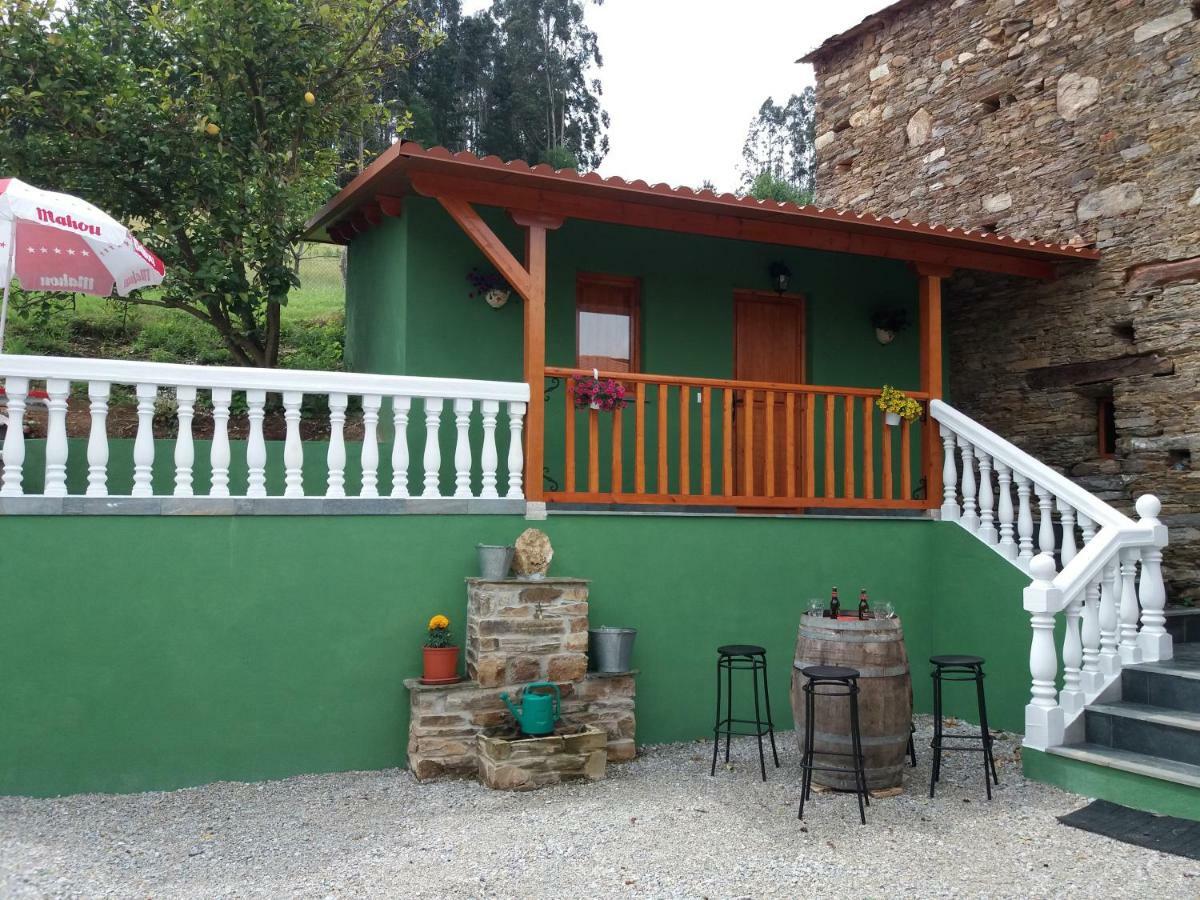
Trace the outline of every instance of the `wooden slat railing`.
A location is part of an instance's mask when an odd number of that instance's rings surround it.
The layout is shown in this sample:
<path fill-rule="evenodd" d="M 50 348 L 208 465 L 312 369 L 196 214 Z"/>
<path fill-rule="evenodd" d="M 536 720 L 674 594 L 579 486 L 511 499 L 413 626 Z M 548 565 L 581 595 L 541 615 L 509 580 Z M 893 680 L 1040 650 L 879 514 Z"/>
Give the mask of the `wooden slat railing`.
<path fill-rule="evenodd" d="M 924 423 L 889 426 L 875 404 L 878 389 L 786 384 L 642 374 L 599 373 L 626 385 L 628 405 L 614 413 L 574 407 L 574 380 L 593 374 L 581 369 L 546 367 L 546 376 L 563 396 L 550 407 L 563 410 L 561 416 L 549 415 L 546 427 L 546 458 L 551 477 L 561 488 L 547 491 L 548 502 L 713 506 L 751 509 L 856 508 L 926 508 L 930 504 L 921 476 L 924 460 L 914 458 L 913 432 Z M 926 406 L 928 394 L 910 391 L 909 395 Z"/>

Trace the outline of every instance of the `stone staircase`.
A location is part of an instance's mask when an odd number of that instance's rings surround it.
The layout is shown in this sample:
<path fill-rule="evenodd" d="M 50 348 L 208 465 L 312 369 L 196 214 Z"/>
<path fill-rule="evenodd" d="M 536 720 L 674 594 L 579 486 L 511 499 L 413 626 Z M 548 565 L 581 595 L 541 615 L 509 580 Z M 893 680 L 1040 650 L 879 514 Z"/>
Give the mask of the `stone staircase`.
<path fill-rule="evenodd" d="M 1119 698 L 1093 703 L 1084 710 L 1083 740 L 1046 749 L 1048 754 L 1200 790 L 1200 617 L 1188 616 L 1169 623 L 1175 642 L 1173 660 L 1132 665 L 1122 669 Z"/>

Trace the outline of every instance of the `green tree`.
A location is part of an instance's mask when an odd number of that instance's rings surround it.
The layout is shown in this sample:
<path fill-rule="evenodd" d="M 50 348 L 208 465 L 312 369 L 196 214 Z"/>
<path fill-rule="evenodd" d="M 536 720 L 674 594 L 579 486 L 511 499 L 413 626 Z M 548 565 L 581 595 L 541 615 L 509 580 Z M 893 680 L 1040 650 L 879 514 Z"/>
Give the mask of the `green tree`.
<path fill-rule="evenodd" d="M 373 128 L 391 134 L 406 126 L 408 117 L 380 102 L 375 84 L 435 42 L 432 31 L 398 0 L 72 0 L 21 0 L 7 5 L 0 34 L 0 169 L 41 186 L 78 194 L 133 225 L 142 240 L 165 260 L 168 275 L 160 289 L 130 296 L 131 302 L 180 310 L 214 327 L 236 360 L 245 365 L 274 366 L 279 358 L 280 309 L 296 279 L 293 249 L 306 218 L 328 198 L 341 171 L 357 162 L 340 151 Z M 404 42 L 385 37 L 406 34 Z"/>
<path fill-rule="evenodd" d="M 804 203 L 811 202 L 814 183 L 815 95 L 812 88 L 807 88 L 799 94 L 792 95 L 785 105 L 776 104 L 772 98 L 767 98 L 750 124 L 743 150 L 742 189 L 759 199 L 773 199 Z"/>
<path fill-rule="evenodd" d="M 595 34 L 585 25 L 585 0 L 498 0 L 488 9 L 463 17 L 460 0 L 411 0 L 414 10 L 444 36 L 441 44 L 381 88 L 381 99 L 394 101 L 412 112 L 413 124 L 408 136 L 423 143 L 535 163 L 546 162 L 559 168 L 595 168 L 607 152 L 608 117 L 601 104 L 602 87 L 594 73 L 603 65 Z M 390 137 L 377 132 L 373 146 L 383 150 Z"/>

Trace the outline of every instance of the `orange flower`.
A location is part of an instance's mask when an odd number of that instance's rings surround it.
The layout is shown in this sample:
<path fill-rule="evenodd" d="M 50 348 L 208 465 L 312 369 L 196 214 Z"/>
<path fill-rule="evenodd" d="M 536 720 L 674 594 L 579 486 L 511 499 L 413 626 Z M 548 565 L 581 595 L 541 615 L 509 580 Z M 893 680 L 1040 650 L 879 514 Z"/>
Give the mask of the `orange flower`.
<path fill-rule="evenodd" d="M 450 624 L 449 619 L 443 615 L 439 614 L 434 616 L 429 620 L 428 629 L 431 630 L 448 628 Z"/>

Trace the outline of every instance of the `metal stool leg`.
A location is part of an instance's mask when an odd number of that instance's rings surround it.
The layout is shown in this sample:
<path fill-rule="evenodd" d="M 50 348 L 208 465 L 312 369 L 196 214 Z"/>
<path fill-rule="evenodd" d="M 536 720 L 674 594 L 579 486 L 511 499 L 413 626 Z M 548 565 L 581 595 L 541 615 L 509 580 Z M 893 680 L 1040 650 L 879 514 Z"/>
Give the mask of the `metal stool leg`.
<path fill-rule="evenodd" d="M 762 724 L 759 700 L 758 683 L 759 666 L 756 660 L 752 666 L 752 675 L 755 715 L 755 726 L 762 780 L 766 782 L 765 760 L 761 726 Z"/>
<path fill-rule="evenodd" d="M 851 688 L 849 699 L 850 707 L 852 747 L 854 768 L 856 784 L 856 794 L 859 807 L 861 824 L 866 825 L 864 802 L 869 806 L 869 797 L 867 796 L 866 781 L 859 726 L 858 705 L 858 688 L 856 682 Z"/>
<path fill-rule="evenodd" d="M 942 728 L 942 714 L 940 670 L 936 669 L 932 672 L 934 701 L 934 734 L 931 745 L 933 756 L 930 781 L 929 796 L 932 800 L 935 793 L 935 785 L 940 775 Z"/>
<path fill-rule="evenodd" d="M 975 667 L 978 707 L 978 712 L 980 720 L 981 738 L 983 746 L 983 757 L 986 791 L 988 800 L 992 799 L 991 788 L 993 779 L 997 785 L 998 781 L 992 750 L 992 741 L 987 720 L 982 667 Z M 989 780 L 989 769 L 991 777 Z"/>
<path fill-rule="evenodd" d="M 716 715 L 713 733 L 713 742 L 714 740 L 712 766 L 710 772 L 710 776 L 714 776 L 720 742 L 721 710 L 721 683 L 722 665 L 721 660 L 718 659 L 717 667 L 716 702 Z"/>
<path fill-rule="evenodd" d="M 730 747 L 732 727 L 732 674 L 733 668 L 731 659 L 726 659 L 725 662 L 727 678 L 726 683 L 726 732 L 725 755 L 725 762 L 728 763 L 730 758 Z"/>
<path fill-rule="evenodd" d="M 804 748 L 802 759 L 802 787 L 798 818 L 803 819 L 805 801 L 808 799 L 811 785 L 813 757 L 813 748 L 814 732 L 813 721 L 814 705 L 812 688 L 811 684 L 806 683 L 803 688 L 805 695 L 805 708 L 806 714 Z"/>
<path fill-rule="evenodd" d="M 908 740 L 907 753 L 911 761 L 909 766 L 915 768 L 917 764 L 915 753 L 915 744 L 914 740 L 915 732 L 915 725 L 910 723 L 910 735 Z"/>
<path fill-rule="evenodd" d="M 764 655 L 762 659 L 763 682 L 764 698 L 766 706 L 766 711 L 769 737 L 775 765 L 776 769 L 780 767 L 774 736 L 773 721 L 769 696 L 769 680 L 767 670 L 766 656 Z"/>

